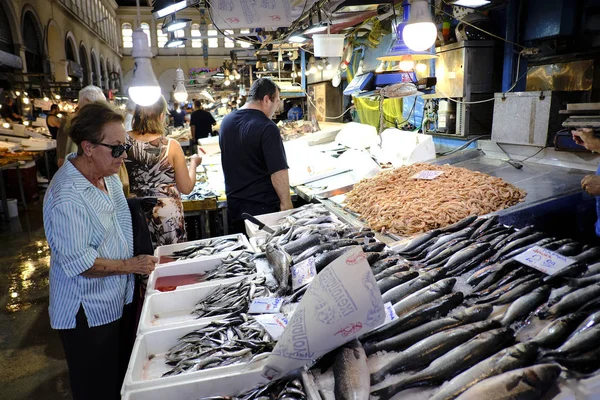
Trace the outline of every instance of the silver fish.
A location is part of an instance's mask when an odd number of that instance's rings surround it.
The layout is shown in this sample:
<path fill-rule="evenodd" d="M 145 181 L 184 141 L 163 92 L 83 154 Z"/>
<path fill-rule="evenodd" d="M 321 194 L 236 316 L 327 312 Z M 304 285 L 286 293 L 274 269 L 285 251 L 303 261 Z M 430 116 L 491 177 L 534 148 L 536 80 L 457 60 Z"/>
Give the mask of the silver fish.
<path fill-rule="evenodd" d="M 342 400 L 368 400 L 370 387 L 369 376 L 369 369 L 365 352 L 360 343 L 355 339 L 338 350 L 334 361 L 333 368 L 335 383 L 335 398 Z"/>

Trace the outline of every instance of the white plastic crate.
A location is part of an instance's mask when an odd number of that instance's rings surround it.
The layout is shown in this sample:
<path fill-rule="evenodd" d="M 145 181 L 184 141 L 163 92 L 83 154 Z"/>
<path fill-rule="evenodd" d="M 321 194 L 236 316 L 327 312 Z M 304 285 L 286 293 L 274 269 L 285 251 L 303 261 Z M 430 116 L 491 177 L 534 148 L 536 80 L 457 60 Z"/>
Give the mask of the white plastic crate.
<path fill-rule="evenodd" d="M 289 216 L 293 212 L 298 210 L 293 209 L 289 210 L 255 216 L 258 220 L 274 230 L 275 230 L 281 225 L 285 222 L 285 217 Z M 251 238 L 257 236 L 265 236 L 268 234 L 263 230 L 259 230 L 257 225 L 252 222 L 245 220 L 245 227 L 248 238 Z"/>
<path fill-rule="evenodd" d="M 165 264 L 159 264 L 149 276 L 147 286 L 146 296 L 159 292 L 156 288 L 156 285 L 158 278 L 171 276 L 194 274 L 203 274 L 212 271 L 221 265 L 223 259 L 230 255 L 223 253 L 214 256 L 200 257 L 195 259 L 187 260 Z M 199 282 L 198 284 L 194 284 L 178 286 L 174 291 L 201 286 L 207 283 L 213 283 L 210 281 L 208 282 Z"/>
<path fill-rule="evenodd" d="M 151 331 L 162 330 L 174 327 L 187 326 L 203 321 L 208 321 L 222 318 L 222 315 L 202 318 L 198 318 L 191 312 L 197 303 L 221 287 L 237 283 L 248 276 L 241 276 L 239 277 L 209 282 L 197 287 L 169 292 L 158 292 L 146 297 L 143 306 L 138 327 L 138 334 L 145 333 Z"/>
<path fill-rule="evenodd" d="M 157 265 L 161 266 L 177 263 L 188 262 L 193 260 L 179 260 L 168 262 L 161 262 L 161 257 L 165 256 L 169 256 L 173 254 L 173 252 L 181 250 L 193 245 L 209 241 L 214 241 L 219 239 L 236 238 L 240 238 L 241 243 L 243 243 L 246 249 L 240 249 L 233 252 L 235 254 L 236 254 L 244 250 L 249 251 L 253 251 L 253 250 L 246 236 L 242 234 L 235 234 L 218 237 L 179 243 L 170 245 L 160 246 L 155 249 L 154 255 L 160 259 Z M 221 254 L 225 256 L 232 253 L 232 251 L 225 251 L 223 252 L 206 256 L 207 257 L 212 257 Z M 196 258 L 199 259 L 205 258 L 204 256 Z"/>
<path fill-rule="evenodd" d="M 125 391 L 122 400 L 162 400 L 166 399 L 189 400 L 196 400 L 200 398 L 214 396 L 234 396 L 242 393 L 269 382 L 261 376 L 262 370 L 262 363 L 259 368 L 255 366 L 247 371 L 234 373 L 215 377 L 187 382 L 176 383 L 167 385 L 161 385 L 153 388 Z"/>
<path fill-rule="evenodd" d="M 178 339 L 187 334 L 208 325 L 211 321 L 204 321 L 197 324 L 180 327 L 149 332 L 139 335 L 136 339 L 123 384 L 121 394 L 133 390 L 155 388 L 179 383 L 203 380 L 226 376 L 246 371 L 254 367 L 247 363 L 238 363 L 226 366 L 162 377 L 162 375 L 173 368 L 165 363 L 165 353 L 177 343 Z"/>

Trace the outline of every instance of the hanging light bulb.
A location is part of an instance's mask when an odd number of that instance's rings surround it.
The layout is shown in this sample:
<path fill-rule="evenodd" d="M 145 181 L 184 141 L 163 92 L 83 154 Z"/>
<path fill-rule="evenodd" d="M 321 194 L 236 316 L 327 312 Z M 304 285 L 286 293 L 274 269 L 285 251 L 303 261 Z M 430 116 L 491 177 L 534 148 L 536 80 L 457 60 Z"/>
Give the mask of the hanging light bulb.
<path fill-rule="evenodd" d="M 318 70 L 321 71 L 324 69 L 323 62 L 319 63 L 317 63 L 317 66 L 316 64 Z"/>
<path fill-rule="evenodd" d="M 425 73 L 427 69 L 427 65 L 423 63 L 417 63 L 416 66 L 416 71 L 422 74 L 423 73 Z"/>
<path fill-rule="evenodd" d="M 185 87 L 184 80 L 185 80 L 183 71 L 180 67 L 176 71 L 176 76 L 175 80 L 176 86 L 173 96 L 177 102 L 182 103 L 186 101 L 188 97 L 187 91 Z"/>
<path fill-rule="evenodd" d="M 431 13 L 429 9 L 429 2 L 426 0 L 413 0 L 411 4 L 409 20 L 403 31 L 403 39 L 408 48 L 414 51 L 424 51 L 430 49 L 434 44 L 437 37 L 437 29 L 433 21 Z"/>
<path fill-rule="evenodd" d="M 30 102 L 29 98 L 28 97 L 24 97 L 22 100 L 23 103 L 25 104 L 29 104 Z"/>
<path fill-rule="evenodd" d="M 332 68 L 332 64 L 327 60 L 325 60 L 325 69 L 327 70 L 331 70 Z"/>
<path fill-rule="evenodd" d="M 135 62 L 133 72 L 132 84 L 129 88 L 129 94 L 132 101 L 141 106 L 148 106 L 153 104 L 157 101 L 161 94 L 161 90 L 152 68 L 151 62 L 152 54 L 148 45 L 148 38 L 141 28 L 137 28 L 133 33 L 133 44 L 132 55 Z"/>
<path fill-rule="evenodd" d="M 29 126 L 30 124 L 30 122 L 26 120 L 24 121 L 23 122 L 24 127 L 25 126 Z"/>
<path fill-rule="evenodd" d="M 47 96 L 44 96 L 43 100 L 46 102 L 50 100 Z"/>
<path fill-rule="evenodd" d="M 224 81 L 224 85 L 227 86 L 229 86 L 231 83 L 232 82 L 228 79 L 230 78 L 226 78 Z"/>
<path fill-rule="evenodd" d="M 19 91 L 15 91 L 16 96 L 20 96 L 21 94 L 21 92 Z"/>
<path fill-rule="evenodd" d="M 54 97 L 56 100 L 60 100 L 61 98 L 62 97 L 58 94 L 55 94 Z"/>
<path fill-rule="evenodd" d="M 2 126 L 4 127 L 3 128 L 7 129 L 10 128 L 10 124 L 5 122 L 5 124 L 4 122 Z"/>
<path fill-rule="evenodd" d="M 410 55 L 403 55 L 399 63 L 399 69 L 402 71 L 408 72 L 413 70 L 415 66 L 415 63 L 413 59 Z"/>
<path fill-rule="evenodd" d="M 68 82 L 71 82 L 72 81 L 72 77 L 68 76 L 67 79 Z"/>
<path fill-rule="evenodd" d="M 315 65 L 315 59 L 312 55 L 310 58 L 309 65 L 309 67 L 307 73 L 313 74 L 313 75 L 317 73 L 317 69 Z"/>

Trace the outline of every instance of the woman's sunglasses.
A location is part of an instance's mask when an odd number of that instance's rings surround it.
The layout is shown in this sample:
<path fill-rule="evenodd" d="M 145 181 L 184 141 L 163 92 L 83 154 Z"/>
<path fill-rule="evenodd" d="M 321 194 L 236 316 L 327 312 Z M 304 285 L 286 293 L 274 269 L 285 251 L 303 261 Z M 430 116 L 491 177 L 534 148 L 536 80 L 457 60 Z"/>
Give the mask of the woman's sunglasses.
<path fill-rule="evenodd" d="M 117 158 L 121 157 L 123 153 L 129 151 L 132 146 L 131 144 L 126 144 L 112 145 L 101 143 L 96 143 L 94 144 L 101 145 L 107 147 L 111 149 L 111 154 L 113 158 Z"/>

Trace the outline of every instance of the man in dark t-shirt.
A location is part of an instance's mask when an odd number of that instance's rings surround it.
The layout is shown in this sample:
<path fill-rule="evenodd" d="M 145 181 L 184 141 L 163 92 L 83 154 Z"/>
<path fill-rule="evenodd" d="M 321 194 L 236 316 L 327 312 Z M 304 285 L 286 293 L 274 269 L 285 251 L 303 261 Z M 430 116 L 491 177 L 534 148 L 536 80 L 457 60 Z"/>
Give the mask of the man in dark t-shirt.
<path fill-rule="evenodd" d="M 184 123 L 185 111 L 181 109 L 180 104 L 179 102 L 174 102 L 174 106 L 173 110 L 170 111 L 170 115 L 173 120 L 173 126 L 176 127 L 183 127 Z"/>
<path fill-rule="evenodd" d="M 229 114 L 222 120 L 219 140 L 228 206 L 228 215 L 235 232 L 244 232 L 244 224 L 241 214 L 245 212 L 254 215 L 276 212 L 293 208 L 291 201 L 287 160 L 279 129 L 270 119 L 278 107 L 280 99 L 278 86 L 269 79 L 263 78 L 255 81 L 250 90 L 246 104 L 240 109 Z"/>
<path fill-rule="evenodd" d="M 214 118 L 210 112 L 203 110 L 201 100 L 194 100 L 194 107 L 195 111 L 191 113 L 190 121 L 191 131 L 196 143 L 198 139 L 207 138 L 212 131 L 212 126 L 217 123 Z"/>

